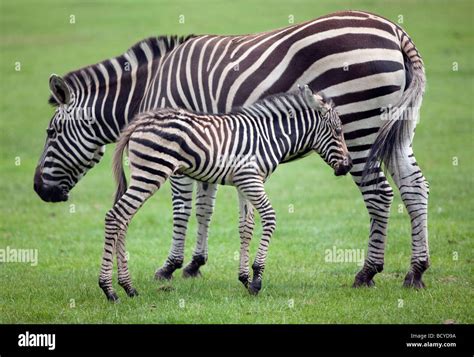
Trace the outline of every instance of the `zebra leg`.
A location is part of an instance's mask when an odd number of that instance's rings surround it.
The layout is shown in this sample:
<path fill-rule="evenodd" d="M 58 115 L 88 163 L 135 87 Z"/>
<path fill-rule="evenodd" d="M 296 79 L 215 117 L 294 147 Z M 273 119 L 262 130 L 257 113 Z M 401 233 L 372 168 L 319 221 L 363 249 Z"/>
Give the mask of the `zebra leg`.
<path fill-rule="evenodd" d="M 429 185 L 417 163 L 411 147 L 405 150 L 402 155 L 397 156 L 392 162 L 390 166 L 390 171 L 395 182 L 400 192 L 402 199 L 411 219 L 412 235 L 412 248 L 411 267 L 405 278 L 403 285 L 406 287 L 413 287 L 417 289 L 426 287 L 421 277 L 429 265 L 429 252 L 427 223 L 428 207 Z"/>
<path fill-rule="evenodd" d="M 276 217 L 275 212 L 264 190 L 264 185 L 261 177 L 255 176 L 249 176 L 248 173 L 244 173 L 239 180 L 238 176 L 234 178 L 235 183 L 240 192 L 240 194 L 252 204 L 258 212 L 262 221 L 262 235 L 256 257 L 252 266 L 253 272 L 253 277 L 248 289 L 252 295 L 257 295 L 260 290 L 262 285 L 262 277 L 265 266 L 269 243 L 276 226 Z"/>
<path fill-rule="evenodd" d="M 118 271 L 118 281 L 119 285 L 123 288 L 129 297 L 133 297 L 138 295 L 137 291 L 132 285 L 130 274 L 128 268 L 127 254 L 125 246 L 126 246 L 125 241 L 128 223 L 123 230 L 119 232 L 117 242 L 116 250 Z"/>
<path fill-rule="evenodd" d="M 118 297 L 112 286 L 112 279 L 113 257 L 115 251 L 117 254 L 117 259 L 119 283 L 130 297 L 138 295 L 137 291 L 133 288 L 125 257 L 125 240 L 127 228 L 132 217 L 145 201 L 149 197 L 155 192 L 146 192 L 146 193 L 133 189 L 133 179 L 131 185 L 127 190 L 123 196 L 119 199 L 111 210 L 107 212 L 105 222 L 105 245 L 101 271 L 99 279 L 99 285 L 106 295 L 108 300 L 113 301 L 117 301 Z"/>
<path fill-rule="evenodd" d="M 113 302 L 118 301 L 118 297 L 112 286 L 113 261 L 116 249 L 117 235 L 120 228 L 116 221 L 115 215 L 112 208 L 112 210 L 108 211 L 105 218 L 105 237 L 104 248 L 99 279 L 99 286 L 104 292 L 108 300 Z"/>
<path fill-rule="evenodd" d="M 168 280 L 172 278 L 172 275 L 175 270 L 181 268 L 184 260 L 184 251 L 187 227 L 192 208 L 192 197 L 194 180 L 184 175 L 174 175 L 170 177 L 172 193 L 173 209 L 173 230 L 172 245 L 167 259 L 163 266 L 155 272 L 155 278 L 161 280 Z"/>
<path fill-rule="evenodd" d="M 240 247 L 240 259 L 239 272 L 238 279 L 243 283 L 246 288 L 248 288 L 249 282 L 249 248 L 250 242 L 252 238 L 254 226 L 254 209 L 251 203 L 243 196 L 239 193 L 239 221 Z"/>
<path fill-rule="evenodd" d="M 99 285 L 103 290 L 109 300 L 114 301 L 118 300 L 117 295 L 113 289 L 112 282 L 113 255 L 117 247 L 117 259 L 119 283 L 130 297 L 138 295 L 137 291 L 133 288 L 125 257 L 125 242 L 126 234 L 129 223 L 135 214 L 149 197 L 151 197 L 167 179 L 173 170 L 168 168 L 163 169 L 155 182 L 145 183 L 133 179 L 134 171 L 134 167 L 131 165 L 132 179 L 128 188 L 111 210 L 107 212 L 105 222 L 105 245 L 101 271 L 99 279 Z"/>
<path fill-rule="evenodd" d="M 368 286 L 369 287 L 376 285 L 373 279 L 376 273 L 382 272 L 384 264 L 384 255 L 386 236 L 391 204 L 393 200 L 393 191 L 383 172 L 380 167 L 371 175 L 372 180 L 364 185 L 360 185 L 360 176 L 353 175 L 353 179 L 359 187 L 364 199 L 370 218 L 370 231 L 367 255 L 363 267 L 356 276 L 352 287 Z"/>
<path fill-rule="evenodd" d="M 200 270 L 199 272 L 200 267 L 206 263 L 208 256 L 208 231 L 211 218 L 213 211 L 217 189 L 217 184 L 211 184 L 203 182 L 197 182 L 196 207 L 196 214 L 198 225 L 197 240 L 195 249 L 193 253 L 192 261 L 183 269 L 183 277 L 196 277 L 201 275 Z"/>
<path fill-rule="evenodd" d="M 127 266 L 125 256 L 125 239 L 126 233 L 130 219 L 136 211 L 130 212 L 128 205 L 124 204 L 122 197 L 112 209 L 107 212 L 105 220 L 105 241 L 104 252 L 99 280 L 99 284 L 109 301 L 117 301 L 118 297 L 112 286 L 112 272 L 114 255 L 117 255 L 117 259 L 119 283 L 125 290 L 129 296 L 134 296 L 138 294 L 132 286 L 131 280 Z M 128 209 L 123 209 L 124 205 Z"/>

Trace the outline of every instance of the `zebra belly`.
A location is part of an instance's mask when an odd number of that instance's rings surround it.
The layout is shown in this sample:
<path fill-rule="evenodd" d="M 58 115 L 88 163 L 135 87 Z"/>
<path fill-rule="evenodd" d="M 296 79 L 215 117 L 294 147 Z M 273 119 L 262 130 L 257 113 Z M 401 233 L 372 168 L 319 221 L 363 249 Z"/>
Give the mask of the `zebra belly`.
<path fill-rule="evenodd" d="M 265 96 L 296 89 L 298 84 L 309 84 L 314 91 L 320 91 L 333 99 L 341 118 L 348 148 L 354 158 L 364 160 L 367 156 L 371 146 L 383 121 L 380 110 L 398 102 L 405 87 L 406 77 L 404 59 L 394 24 L 374 15 L 357 12 L 345 12 L 331 15 L 302 24 L 261 34 L 234 37 L 230 36 L 196 36 L 177 48 L 165 59 L 159 76 L 155 76 L 153 86 L 158 97 L 148 103 L 211 113 L 226 112 L 237 106 L 249 105 Z"/>
<path fill-rule="evenodd" d="M 234 185 L 234 177 L 239 174 L 249 174 L 262 176 L 263 174 L 257 165 L 257 161 L 254 154 L 241 154 L 237 155 L 223 154 L 213 156 L 212 160 L 207 162 L 199 168 L 196 166 L 180 170 L 179 173 L 187 176 L 201 182 L 224 185 Z"/>

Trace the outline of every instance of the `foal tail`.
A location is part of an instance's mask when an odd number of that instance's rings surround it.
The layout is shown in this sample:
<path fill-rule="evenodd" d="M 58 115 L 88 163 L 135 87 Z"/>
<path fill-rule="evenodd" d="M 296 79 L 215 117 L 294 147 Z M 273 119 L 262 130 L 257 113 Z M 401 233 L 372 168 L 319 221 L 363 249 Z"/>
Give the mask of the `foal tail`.
<path fill-rule="evenodd" d="M 115 196 L 114 205 L 122 197 L 125 192 L 127 188 L 127 182 L 123 166 L 123 154 L 127 147 L 130 139 L 130 137 L 141 121 L 139 117 L 125 128 L 122 132 L 116 145 L 113 157 L 113 172 L 117 186 Z"/>
<path fill-rule="evenodd" d="M 361 185 L 368 185 L 368 176 L 383 162 L 387 168 L 395 157 L 397 152 L 410 145 L 413 137 L 413 133 L 419 119 L 419 110 L 421 106 L 426 81 L 424 68 L 422 59 L 418 51 L 412 41 L 404 31 L 397 26 L 397 31 L 400 39 L 403 55 L 405 62 L 407 86 L 399 102 L 389 109 L 389 111 L 382 114 L 382 117 L 385 121 L 380 128 L 376 139 L 373 143 L 362 174 Z"/>

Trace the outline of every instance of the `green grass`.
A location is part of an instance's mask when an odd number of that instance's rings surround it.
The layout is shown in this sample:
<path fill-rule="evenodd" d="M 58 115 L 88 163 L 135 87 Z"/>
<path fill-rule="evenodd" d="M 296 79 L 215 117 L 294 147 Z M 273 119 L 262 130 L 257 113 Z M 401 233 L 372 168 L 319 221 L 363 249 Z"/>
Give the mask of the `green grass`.
<path fill-rule="evenodd" d="M 459 323 L 474 323 L 473 300 L 473 142 L 473 4 L 469 1 L 390 1 L 382 4 L 375 1 L 219 1 L 105 2 L 1 1 L 0 78 L 1 149 L 0 156 L 0 248 L 30 248 L 39 250 L 39 263 L 35 267 L 22 263 L 0 263 L 0 323 L 394 323 L 440 323 L 451 318 Z M 104 160 L 78 184 L 67 203 L 45 204 L 32 191 L 33 172 L 43 147 L 45 128 L 54 110 L 47 105 L 49 76 L 52 72 L 60 74 L 123 52 L 136 41 L 151 35 L 199 33 L 249 33 L 287 26 L 289 14 L 298 22 L 347 8 L 368 10 L 394 20 L 403 15 L 403 26 L 413 38 L 425 60 L 428 85 L 415 142 L 416 156 L 431 185 L 429 223 L 432 266 L 424 276 L 428 289 L 421 291 L 406 290 L 400 287 L 410 261 L 410 228 L 407 213 L 398 213 L 399 196 L 394 201 L 386 251 L 385 271 L 376 277 L 377 288 L 351 290 L 352 279 L 359 268 L 356 263 L 329 264 L 324 261 L 324 251 L 333 247 L 366 249 L 368 233 L 368 216 L 358 191 L 349 176 L 336 179 L 320 159 L 315 156 L 281 167 L 266 186 L 278 216 L 278 226 L 270 248 L 263 289 L 258 297 L 249 296 L 237 279 L 238 262 L 233 258 L 239 247 L 237 224 L 237 200 L 234 188 L 220 187 L 209 239 L 209 260 L 200 279 L 184 280 L 179 271 L 172 282 L 164 284 L 153 281 L 154 270 L 164 262 L 170 246 L 172 225 L 170 190 L 168 185 L 144 206 L 132 222 L 128 234 L 131 273 L 140 296 L 129 300 L 118 286 L 121 304 L 108 304 L 97 283 L 103 244 L 103 221 L 105 213 L 111 206 L 114 188 L 110 162 L 111 146 Z M 185 255 L 189 261 L 195 241 L 196 223 L 192 218 Z M 16 61 L 21 61 L 21 72 L 14 71 Z M 185 14 L 185 24 L 179 24 L 178 17 Z M 69 24 L 70 15 L 75 15 L 76 24 Z M 453 62 L 458 62 L 459 71 L 452 71 Z M 255 237 L 252 246 L 252 257 L 258 241 Z M 457 157 L 459 165 L 453 166 L 453 157 Z M 17 157 L 21 159 L 20 166 L 14 165 Z M 75 205 L 75 213 L 70 213 L 71 204 Z"/>

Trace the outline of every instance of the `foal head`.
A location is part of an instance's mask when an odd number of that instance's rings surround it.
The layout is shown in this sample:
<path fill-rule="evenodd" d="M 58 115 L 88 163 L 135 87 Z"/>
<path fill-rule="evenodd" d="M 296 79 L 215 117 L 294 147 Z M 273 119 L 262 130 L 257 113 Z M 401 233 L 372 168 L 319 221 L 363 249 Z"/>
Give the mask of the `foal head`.
<path fill-rule="evenodd" d="M 299 87 L 306 102 L 315 112 L 318 117 L 313 148 L 322 158 L 325 162 L 333 168 L 336 176 L 345 175 L 352 169 L 352 161 L 345 142 L 340 118 L 331 101 L 327 99 L 320 93 L 314 93 L 306 84 L 304 87 Z"/>

